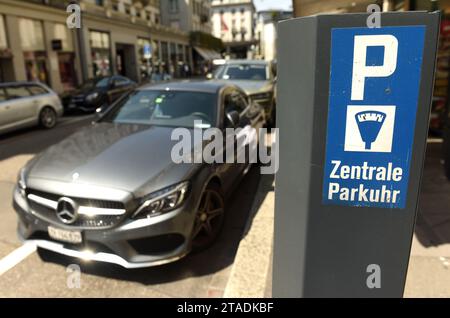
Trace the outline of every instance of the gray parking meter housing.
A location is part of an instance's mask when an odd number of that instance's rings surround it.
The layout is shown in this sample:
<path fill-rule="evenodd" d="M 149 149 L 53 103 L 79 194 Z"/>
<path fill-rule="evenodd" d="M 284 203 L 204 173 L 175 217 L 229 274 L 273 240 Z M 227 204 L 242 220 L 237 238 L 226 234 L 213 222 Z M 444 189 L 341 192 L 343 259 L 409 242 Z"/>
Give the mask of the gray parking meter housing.
<path fill-rule="evenodd" d="M 381 13 L 381 27 L 410 26 L 424 26 L 424 45 L 418 84 L 417 108 L 411 141 L 412 149 L 409 161 L 409 177 L 405 187 L 406 194 L 403 207 L 389 208 L 377 206 L 352 206 L 324 202 L 324 178 L 327 153 L 327 140 L 332 132 L 328 130 L 329 110 L 334 95 L 330 93 L 330 69 L 332 61 L 332 30 L 338 28 L 367 28 L 368 14 L 323 15 L 289 20 L 279 23 L 278 54 L 278 79 L 277 124 L 279 131 L 280 168 L 276 176 L 275 225 L 273 268 L 273 297 L 402 297 L 404 289 L 418 201 L 421 176 L 425 154 L 439 24 L 439 12 Z M 374 272 L 372 265 L 379 266 L 380 274 L 379 286 L 368 285 L 367 281 Z M 407 90 L 402 94 L 411 94 Z M 354 51 L 349 45 L 348 50 Z"/>

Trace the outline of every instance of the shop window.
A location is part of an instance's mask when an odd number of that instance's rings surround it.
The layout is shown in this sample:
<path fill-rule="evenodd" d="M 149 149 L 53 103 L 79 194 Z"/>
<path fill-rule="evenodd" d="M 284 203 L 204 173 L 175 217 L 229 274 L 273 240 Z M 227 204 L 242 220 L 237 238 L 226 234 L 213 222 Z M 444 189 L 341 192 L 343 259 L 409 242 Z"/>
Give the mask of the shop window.
<path fill-rule="evenodd" d="M 48 79 L 49 81 L 48 75 L 46 61 L 47 56 L 45 51 L 25 51 L 24 54 L 25 65 L 27 80 L 30 81 L 39 81 L 44 83 L 49 84 Z"/>
<path fill-rule="evenodd" d="M 176 60 L 177 57 L 176 52 L 176 45 L 174 43 L 170 43 L 170 56 L 171 60 Z"/>
<path fill-rule="evenodd" d="M 60 77 L 62 83 L 65 91 L 75 89 L 77 81 L 76 79 L 76 75 L 74 67 L 75 63 L 75 56 L 73 53 L 59 52 L 58 57 Z"/>
<path fill-rule="evenodd" d="M 154 54 L 152 45 L 150 40 L 148 39 L 143 38 L 139 38 L 138 41 L 140 70 L 140 71 L 141 80 L 147 79 L 150 75 L 152 71 L 151 60 Z M 146 55 L 146 47 L 150 47 L 151 52 L 151 55 Z"/>
<path fill-rule="evenodd" d="M 168 47 L 168 43 L 166 42 L 161 42 L 161 65 L 162 67 L 161 72 L 164 73 L 169 73 L 168 65 L 169 65 Z"/>
<path fill-rule="evenodd" d="M 177 59 L 179 64 L 181 64 L 185 63 L 184 52 L 183 46 L 180 43 L 177 47 Z"/>
<path fill-rule="evenodd" d="M 110 75 L 111 66 L 110 45 L 109 33 L 105 32 L 97 31 L 90 31 L 91 54 L 92 58 L 92 65 L 93 73 L 94 77 L 102 76 L 106 76 Z"/>

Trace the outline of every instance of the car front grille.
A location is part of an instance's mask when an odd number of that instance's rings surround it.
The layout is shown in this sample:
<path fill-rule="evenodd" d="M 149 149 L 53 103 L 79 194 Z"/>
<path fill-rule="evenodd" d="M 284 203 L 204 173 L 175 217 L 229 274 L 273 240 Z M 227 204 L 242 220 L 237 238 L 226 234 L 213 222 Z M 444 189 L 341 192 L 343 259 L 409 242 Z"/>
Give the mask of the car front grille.
<path fill-rule="evenodd" d="M 58 217 L 55 209 L 29 199 L 29 195 L 31 194 L 56 203 L 62 196 L 50 193 L 29 189 L 27 191 L 28 203 L 33 213 L 38 217 L 48 222 L 59 225 L 64 225 L 76 228 L 87 229 L 102 229 L 114 227 L 121 221 L 125 213 L 121 215 L 85 215 L 79 214 L 75 222 L 68 225 L 63 223 Z M 122 202 L 101 200 L 96 199 L 84 198 L 68 197 L 80 206 L 104 209 L 108 209 L 125 210 L 125 206 Z"/>
<path fill-rule="evenodd" d="M 77 96 L 73 96 L 72 98 L 72 102 L 77 103 L 83 103 L 84 101 L 84 97 L 83 95 L 79 95 Z"/>

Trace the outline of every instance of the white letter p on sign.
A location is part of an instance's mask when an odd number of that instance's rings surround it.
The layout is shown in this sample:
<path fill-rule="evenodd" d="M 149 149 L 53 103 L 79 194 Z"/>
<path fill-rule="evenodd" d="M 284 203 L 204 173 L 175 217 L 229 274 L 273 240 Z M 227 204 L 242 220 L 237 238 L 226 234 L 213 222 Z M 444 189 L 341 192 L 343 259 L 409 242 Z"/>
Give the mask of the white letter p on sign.
<path fill-rule="evenodd" d="M 387 77 L 393 74 L 396 68 L 397 63 L 398 43 L 397 38 L 392 35 L 357 35 L 354 39 L 354 48 L 353 67 L 351 100 L 364 100 L 364 95 L 365 79 L 369 77 Z M 383 64 L 378 66 L 366 66 L 367 48 L 370 47 L 375 47 L 377 46 L 384 47 L 384 55 Z"/>

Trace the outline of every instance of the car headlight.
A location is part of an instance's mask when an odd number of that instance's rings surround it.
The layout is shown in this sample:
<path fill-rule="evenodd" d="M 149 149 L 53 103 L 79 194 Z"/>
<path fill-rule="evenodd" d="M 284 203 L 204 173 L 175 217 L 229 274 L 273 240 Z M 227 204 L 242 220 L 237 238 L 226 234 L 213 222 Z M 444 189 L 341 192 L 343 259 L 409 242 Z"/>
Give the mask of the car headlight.
<path fill-rule="evenodd" d="M 173 210 L 177 208 L 185 201 L 189 187 L 189 182 L 186 181 L 181 183 L 164 189 L 153 193 L 143 198 L 141 205 L 133 215 L 132 218 L 137 219 L 148 218 L 156 216 Z"/>
<path fill-rule="evenodd" d="M 18 188 L 21 194 L 21 195 L 25 197 L 26 186 L 25 177 L 25 168 L 22 168 L 19 173 L 18 175 L 17 182 Z"/>
<path fill-rule="evenodd" d="M 250 96 L 252 100 L 253 98 L 253 100 L 270 99 L 272 97 L 272 93 L 270 92 L 263 92 L 265 93 L 260 93 L 254 94 Z"/>
<path fill-rule="evenodd" d="M 90 102 L 96 99 L 97 97 L 98 99 L 99 93 L 97 92 L 90 94 L 86 97 L 86 101 L 89 102 Z"/>

